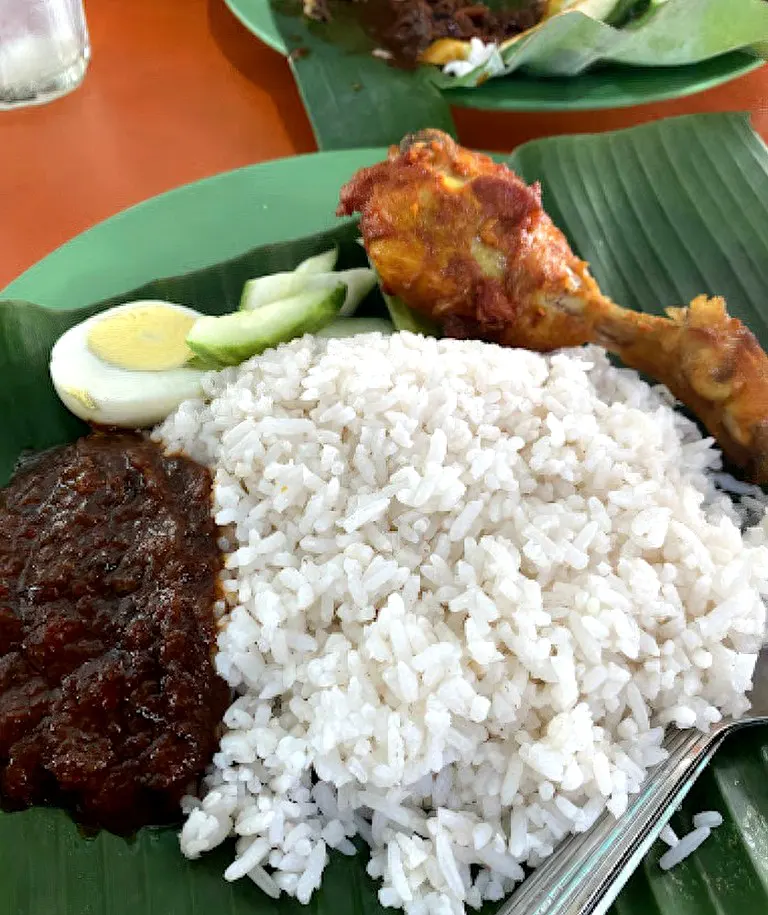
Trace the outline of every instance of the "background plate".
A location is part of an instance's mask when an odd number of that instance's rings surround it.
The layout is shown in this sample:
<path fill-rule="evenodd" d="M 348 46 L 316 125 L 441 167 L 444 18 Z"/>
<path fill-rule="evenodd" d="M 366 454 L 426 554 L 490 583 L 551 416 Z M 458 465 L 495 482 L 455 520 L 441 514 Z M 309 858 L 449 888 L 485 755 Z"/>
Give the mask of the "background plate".
<path fill-rule="evenodd" d="M 703 291 L 726 294 L 730 305 L 768 346 L 768 223 L 764 202 L 768 197 L 768 151 L 742 117 L 717 115 L 660 122 L 612 135 L 559 137 L 529 144 L 516 151 L 510 162 L 527 181 L 542 180 L 546 207 L 593 269 L 606 292 L 622 303 L 647 310 L 682 302 Z M 23 304 L 0 303 L 0 411 L 5 451 L 43 443 L 56 410 L 65 415 L 47 381 L 47 354 L 56 333 L 78 318 L 62 309 L 95 306 L 104 297 L 131 298 L 133 288 L 159 277 L 195 270 L 195 274 L 159 281 L 141 292 L 163 293 L 207 310 L 236 302 L 245 269 L 264 255 L 247 249 L 269 244 L 271 263 L 278 265 L 326 242 L 317 238 L 290 242 L 339 225 L 333 216 L 340 184 L 357 168 L 381 157 L 379 149 L 296 158 L 244 169 L 178 189 L 122 213 L 63 246 L 8 287 L 4 296 L 30 299 L 53 308 L 35 309 Z M 86 841 L 67 817 L 58 811 L 38 809 L 16 814 L 0 814 L 0 915 L 306 915 L 307 910 L 290 900 L 268 901 L 247 879 L 230 885 L 220 878 L 230 853 L 225 847 L 194 863 L 182 859 L 174 830 L 142 830 L 131 843 L 105 834 Z M 677 869 L 665 875 L 656 867 L 660 848 L 653 849 L 615 904 L 616 915 L 764 915 L 768 908 L 768 733 L 763 727 L 732 737 L 697 784 L 673 824 L 683 830 L 698 809 L 720 809 L 726 822 L 697 853 Z M 310 910 L 315 915 L 384 915 L 360 859 L 334 859 Z M 361 257 L 348 225 L 335 232 Z"/>
<path fill-rule="evenodd" d="M 543 111 L 590 110 L 627 107 L 692 95 L 714 87 L 752 71 L 765 63 L 746 53 L 734 52 L 697 65 L 671 68 L 636 68 L 611 66 L 596 72 L 569 79 L 538 79 L 522 74 L 491 80 L 478 89 L 453 89 L 445 92 L 446 100 L 452 105 L 476 109 L 510 111 Z M 245 27 L 271 47 L 286 56 L 304 41 L 303 29 L 291 28 L 290 20 L 274 12 L 270 0 L 225 0 L 229 8 Z M 335 50 L 340 58 L 349 54 L 341 47 Z M 384 74 L 390 68 L 378 62 Z"/>

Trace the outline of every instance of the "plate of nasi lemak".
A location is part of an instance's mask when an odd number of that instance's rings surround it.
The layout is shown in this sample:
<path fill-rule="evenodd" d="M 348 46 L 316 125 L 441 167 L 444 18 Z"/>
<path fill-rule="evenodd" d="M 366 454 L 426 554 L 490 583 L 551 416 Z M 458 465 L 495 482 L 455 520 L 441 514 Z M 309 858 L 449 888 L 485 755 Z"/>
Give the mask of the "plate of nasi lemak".
<path fill-rule="evenodd" d="M 10 284 L 0 298 L 0 911 L 4 915 L 209 915 L 300 915 L 308 904 L 317 915 L 461 915 L 511 904 L 543 874 L 562 888 L 565 843 L 638 814 L 652 774 L 679 735 L 708 735 L 750 713 L 751 689 L 766 636 L 768 429 L 768 152 L 744 117 L 717 115 L 656 122 L 628 132 L 543 139 L 497 159 L 463 148 L 438 128 L 411 134 L 394 147 L 313 154 L 224 173 L 147 201 L 73 239 Z M 666 806 L 650 838 L 656 841 L 614 903 L 616 914 L 765 913 L 768 822 L 768 737 L 757 727 L 729 739 L 691 789 Z M 547 886 L 525 911 L 540 914 L 552 903 Z"/>
<path fill-rule="evenodd" d="M 353 85 L 376 106 L 397 83 L 406 81 L 402 71 L 445 92 L 446 101 L 460 106 L 501 110 L 558 110 L 621 107 L 684 96 L 707 89 L 760 67 L 768 40 L 768 5 L 762 0 L 573 0 L 533 0 L 469 3 L 457 0 L 225 0 L 234 13 L 260 39 L 290 57 L 311 117 L 324 117 L 317 87 L 312 87 L 310 74 L 323 67 L 341 92 Z"/>

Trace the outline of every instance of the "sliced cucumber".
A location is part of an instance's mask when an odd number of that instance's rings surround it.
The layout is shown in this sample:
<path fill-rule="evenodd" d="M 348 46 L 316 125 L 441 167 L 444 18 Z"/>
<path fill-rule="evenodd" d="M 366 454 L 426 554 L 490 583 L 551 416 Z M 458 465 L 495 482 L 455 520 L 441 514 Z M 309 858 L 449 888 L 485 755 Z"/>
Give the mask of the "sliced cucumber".
<path fill-rule="evenodd" d="M 315 290 L 263 306 L 255 311 L 239 312 L 218 317 L 204 317 L 196 321 L 189 333 L 185 342 L 196 356 L 209 362 L 214 361 L 220 366 L 235 365 L 276 345 L 307 333 L 315 333 L 330 323 L 338 316 L 346 297 L 346 286 L 338 282 L 335 288 Z"/>
<path fill-rule="evenodd" d="M 415 311 L 408 306 L 398 297 L 386 294 L 382 290 L 382 295 L 385 301 L 390 317 L 395 328 L 399 331 L 407 331 L 425 336 L 431 336 L 438 337 L 442 336 L 439 326 L 434 322 Z"/>
<path fill-rule="evenodd" d="M 349 317 L 353 315 L 360 304 L 377 284 L 376 272 L 368 268 L 354 268 L 334 274 L 347 286 L 347 297 L 340 313 L 344 317 Z"/>
<path fill-rule="evenodd" d="M 241 311 L 252 311 L 274 302 L 309 292 L 334 289 L 341 282 L 347 287 L 347 294 L 341 313 L 346 317 L 352 315 L 362 301 L 370 292 L 377 282 L 374 272 L 367 268 L 356 268 L 336 273 L 329 272 L 321 273 L 279 273 L 250 280 L 245 284 L 239 306 Z"/>
<path fill-rule="evenodd" d="M 334 270 L 338 257 L 338 248 L 334 247 L 328 251 L 318 255 L 308 258 L 302 262 L 296 267 L 294 272 L 300 274 L 326 273 Z"/>
<path fill-rule="evenodd" d="M 330 338 L 342 338 L 367 333 L 380 332 L 387 335 L 392 334 L 395 330 L 393 324 L 387 319 L 371 317 L 369 318 L 339 318 L 316 333 L 317 337 Z"/>
<path fill-rule="evenodd" d="M 239 307 L 240 311 L 252 311 L 268 304 L 298 295 L 307 289 L 311 274 L 303 275 L 293 271 L 263 276 L 247 281 L 243 288 Z M 329 273 L 322 275 L 319 279 L 315 274 L 314 279 L 319 281 L 314 284 L 314 288 L 334 288 L 338 281 L 334 279 L 334 274 Z"/>

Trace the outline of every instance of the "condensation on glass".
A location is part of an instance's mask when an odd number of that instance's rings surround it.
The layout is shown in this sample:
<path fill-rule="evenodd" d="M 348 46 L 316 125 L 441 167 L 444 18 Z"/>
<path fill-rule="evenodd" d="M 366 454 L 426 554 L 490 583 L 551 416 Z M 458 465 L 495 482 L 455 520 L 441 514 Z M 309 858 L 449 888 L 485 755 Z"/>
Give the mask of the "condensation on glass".
<path fill-rule="evenodd" d="M 85 74 L 90 56 L 90 44 L 82 0 L 0 0 L 0 109 L 47 102 L 63 95 L 80 85 Z"/>

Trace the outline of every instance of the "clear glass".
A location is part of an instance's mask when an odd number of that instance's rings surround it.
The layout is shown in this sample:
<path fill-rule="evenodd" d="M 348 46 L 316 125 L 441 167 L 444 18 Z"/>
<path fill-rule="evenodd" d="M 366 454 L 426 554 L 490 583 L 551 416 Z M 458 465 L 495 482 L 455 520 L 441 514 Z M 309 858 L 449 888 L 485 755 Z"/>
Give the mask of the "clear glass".
<path fill-rule="evenodd" d="M 63 95 L 80 85 L 85 74 L 90 56 L 90 44 L 82 0 L 0 0 L 0 109 L 47 102 Z"/>

